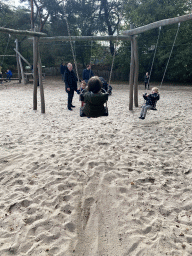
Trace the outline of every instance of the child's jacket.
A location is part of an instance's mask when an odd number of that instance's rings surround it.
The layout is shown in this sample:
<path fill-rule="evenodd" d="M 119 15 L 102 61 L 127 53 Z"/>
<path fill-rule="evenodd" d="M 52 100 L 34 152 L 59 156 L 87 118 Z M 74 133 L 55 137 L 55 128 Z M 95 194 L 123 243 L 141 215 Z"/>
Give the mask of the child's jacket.
<path fill-rule="evenodd" d="M 153 93 L 155 94 L 149 94 L 148 96 L 144 94 L 143 97 L 146 101 L 146 105 L 152 105 L 150 106 L 156 107 L 156 102 L 160 99 L 160 95 L 157 93 Z"/>
<path fill-rule="evenodd" d="M 81 96 L 83 96 L 81 100 L 85 100 L 83 101 L 87 104 L 82 109 L 85 115 L 89 117 L 95 117 L 102 116 L 105 112 L 104 104 L 108 99 L 108 93 L 100 93 L 102 92 L 96 93 L 90 92 L 86 92 Z"/>

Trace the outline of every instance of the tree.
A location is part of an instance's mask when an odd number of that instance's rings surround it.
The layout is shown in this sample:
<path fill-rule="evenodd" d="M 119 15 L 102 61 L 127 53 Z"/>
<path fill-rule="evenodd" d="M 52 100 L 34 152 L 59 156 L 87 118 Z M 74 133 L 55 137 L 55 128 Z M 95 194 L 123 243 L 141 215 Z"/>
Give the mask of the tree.
<path fill-rule="evenodd" d="M 187 13 L 191 8 L 191 2 L 187 1 L 179 0 L 169 1 L 171 0 L 143 0 L 139 1 L 133 0 L 125 1 L 124 5 L 126 12 L 127 28 L 131 22 L 137 27 L 145 25 L 159 20 L 171 18 L 183 15 Z M 178 46 L 182 41 L 186 43 L 187 39 L 187 33 L 189 36 L 191 32 L 191 27 L 186 25 L 192 22 L 183 22 L 181 26 L 177 40 L 169 64 L 165 78 L 165 80 L 169 81 L 175 78 L 178 82 L 182 76 L 183 78 L 182 72 L 185 72 L 185 77 L 189 77 L 185 67 L 191 66 L 191 64 L 188 65 L 186 61 L 187 57 L 184 62 L 181 56 L 185 56 L 187 51 L 189 54 L 190 52 L 191 45 L 188 43 L 189 50 L 185 47 L 182 51 L 182 46 Z M 177 29 L 177 25 L 170 25 L 172 26 L 163 27 L 161 30 L 160 38 L 155 58 L 151 79 L 158 81 L 161 81 L 165 68 Z M 155 29 L 139 35 L 139 39 L 138 42 L 139 46 L 140 72 L 139 76 L 140 80 L 143 80 L 143 75 L 146 71 L 150 71 L 151 66 L 154 53 L 153 46 L 156 45 L 159 29 Z M 183 37 L 179 36 L 182 32 Z M 176 68 L 176 65 L 181 68 Z"/>
<path fill-rule="evenodd" d="M 0 2 L 0 26 L 9 28 L 13 29 L 28 30 L 30 29 L 30 15 L 29 11 L 24 8 L 18 8 L 12 9 L 7 5 Z M 1 33 L 0 36 L 1 43 L 0 46 L 0 55 L 5 55 L 3 54 L 11 55 L 15 55 L 14 49 L 15 47 L 15 42 L 16 36 L 14 35 L 10 35 L 5 33 Z M 3 70 L 5 70 L 9 67 L 10 68 L 14 71 L 16 64 L 16 59 L 13 57 L 0 57 L 0 61 L 2 65 L 3 62 Z M 20 41 L 21 42 L 25 40 L 27 38 L 24 36 L 18 36 L 17 34 L 17 37 Z M 25 48 L 28 49 L 28 47 Z M 25 52 L 24 55 L 25 57 Z"/>
<path fill-rule="evenodd" d="M 60 9 L 59 4 L 63 1 L 51 0 L 45 0 L 47 1 L 41 0 L 33 0 L 34 6 L 34 24 L 35 22 L 38 26 L 38 31 L 42 32 L 44 27 L 46 23 L 50 17 L 54 17 L 58 15 Z M 31 5 L 31 0 L 19 0 L 22 2 L 28 2 L 30 7 Z"/>
<path fill-rule="evenodd" d="M 110 1 L 106 0 L 100 0 L 99 13 L 99 18 L 98 23 L 100 24 L 101 30 L 109 35 L 113 35 L 116 33 L 118 33 L 119 25 L 122 18 L 123 8 L 123 2 L 119 0 L 120 1 L 113 1 L 115 0 Z M 113 42 L 110 41 L 110 49 L 112 56 L 114 53 L 114 46 Z"/>

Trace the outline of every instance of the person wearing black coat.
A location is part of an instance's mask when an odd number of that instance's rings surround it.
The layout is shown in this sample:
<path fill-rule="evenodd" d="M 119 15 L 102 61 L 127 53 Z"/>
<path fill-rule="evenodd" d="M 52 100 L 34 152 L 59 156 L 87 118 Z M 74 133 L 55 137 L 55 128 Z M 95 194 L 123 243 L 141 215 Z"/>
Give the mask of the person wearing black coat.
<path fill-rule="evenodd" d="M 64 63 L 61 63 L 60 68 L 60 72 L 62 77 L 62 81 L 64 81 L 64 75 L 67 68 Z"/>
<path fill-rule="evenodd" d="M 74 71 L 73 70 L 73 65 L 70 63 L 68 63 L 67 66 L 67 68 L 64 75 L 65 88 L 67 93 L 68 93 L 68 110 L 70 110 L 71 111 L 73 107 L 76 107 L 72 105 L 73 95 L 74 97 L 74 91 L 77 91 L 77 82 L 78 80 L 76 76 Z"/>
<path fill-rule="evenodd" d="M 149 75 L 147 71 L 144 77 L 145 89 L 148 89 L 149 91 Z"/>
<path fill-rule="evenodd" d="M 83 70 L 83 79 L 87 84 L 88 82 L 88 81 L 91 77 L 95 76 L 94 75 L 91 69 L 91 65 L 89 63 L 86 68 L 86 69 Z"/>

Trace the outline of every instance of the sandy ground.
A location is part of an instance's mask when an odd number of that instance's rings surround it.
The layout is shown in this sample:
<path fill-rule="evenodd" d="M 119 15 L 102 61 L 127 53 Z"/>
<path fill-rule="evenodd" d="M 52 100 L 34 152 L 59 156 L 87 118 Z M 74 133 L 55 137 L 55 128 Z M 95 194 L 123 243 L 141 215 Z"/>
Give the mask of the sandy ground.
<path fill-rule="evenodd" d="M 113 85 L 113 94 L 108 100 L 109 117 L 89 118 L 79 118 L 79 97 L 75 94 L 74 101 L 75 109 L 71 112 L 66 109 L 67 96 L 61 80 L 46 80 L 44 85 L 45 89 L 46 114 L 41 114 L 38 89 L 38 110 L 33 112 L 33 85 L 29 84 L 25 86 L 19 85 L 13 82 L 0 85 L 0 131 L 1 135 L 0 146 L 0 256 L 18 255 L 47 256 L 127 256 L 192 255 L 192 122 L 192 87 L 182 86 L 163 86 L 160 90 L 161 98 L 157 105 L 158 111 L 149 111 L 145 120 L 139 120 L 140 108 L 129 111 L 129 93 L 128 86 L 124 84 Z M 143 103 L 143 85 L 139 89 L 139 104 Z"/>

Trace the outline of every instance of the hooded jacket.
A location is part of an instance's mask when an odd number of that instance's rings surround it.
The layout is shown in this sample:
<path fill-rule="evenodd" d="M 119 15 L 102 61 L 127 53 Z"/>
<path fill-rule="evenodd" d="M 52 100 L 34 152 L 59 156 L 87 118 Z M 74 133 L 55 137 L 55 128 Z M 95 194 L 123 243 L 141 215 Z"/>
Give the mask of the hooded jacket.
<path fill-rule="evenodd" d="M 85 92 L 83 95 L 83 99 L 86 104 L 85 105 L 82 109 L 83 112 L 86 116 L 91 117 L 96 117 L 101 116 L 105 114 L 105 109 L 104 104 L 108 99 L 108 93 L 104 93 L 100 92 L 96 93 L 90 92 Z"/>
<path fill-rule="evenodd" d="M 146 101 L 146 105 L 152 105 L 150 106 L 156 107 L 156 102 L 160 99 L 160 95 L 157 93 L 153 93 L 155 94 L 149 94 L 148 96 L 144 94 L 143 97 Z"/>

